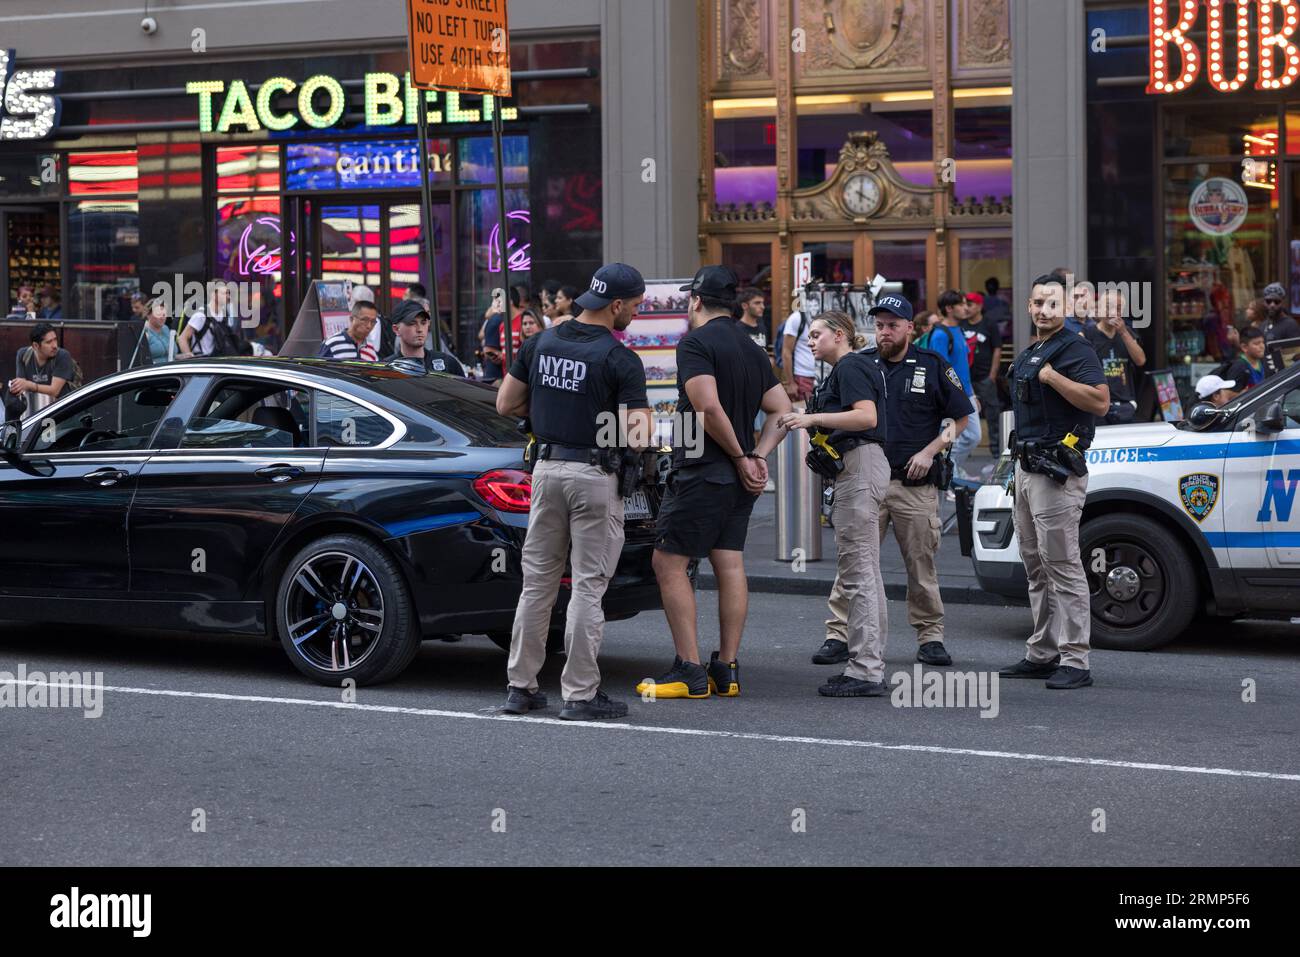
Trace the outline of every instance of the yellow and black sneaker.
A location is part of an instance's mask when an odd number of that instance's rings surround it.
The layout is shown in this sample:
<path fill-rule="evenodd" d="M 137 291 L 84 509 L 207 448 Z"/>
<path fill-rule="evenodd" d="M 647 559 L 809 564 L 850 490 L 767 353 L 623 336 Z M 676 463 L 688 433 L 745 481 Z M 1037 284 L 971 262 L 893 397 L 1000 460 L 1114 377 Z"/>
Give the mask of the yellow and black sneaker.
<path fill-rule="evenodd" d="M 707 671 L 702 664 L 683 661 L 680 656 L 676 656 L 672 667 L 664 674 L 657 678 L 646 678 L 636 686 L 636 693 L 657 699 L 680 698 L 706 698 L 710 696 L 710 684 Z"/>
<path fill-rule="evenodd" d="M 710 661 L 707 667 L 709 689 L 711 693 L 721 696 L 739 696 L 740 692 L 738 661 L 726 662 L 719 660 L 719 652 L 715 651 L 711 655 Z"/>

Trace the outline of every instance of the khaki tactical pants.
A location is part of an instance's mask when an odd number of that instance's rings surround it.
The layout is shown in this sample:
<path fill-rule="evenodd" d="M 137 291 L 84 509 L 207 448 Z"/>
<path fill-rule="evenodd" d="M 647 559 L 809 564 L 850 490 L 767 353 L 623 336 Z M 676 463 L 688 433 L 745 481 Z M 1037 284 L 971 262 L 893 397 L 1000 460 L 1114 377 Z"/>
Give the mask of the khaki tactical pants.
<path fill-rule="evenodd" d="M 541 461 L 534 468 L 530 514 L 522 558 L 523 585 L 513 624 L 508 670 L 509 685 L 536 692 L 538 674 L 544 662 L 551 613 L 568 558 L 571 569 L 571 595 L 567 610 L 565 634 L 566 661 L 560 682 L 564 700 L 591 700 L 601 684 L 597 658 L 603 635 L 604 617 L 601 601 L 618 563 L 624 541 L 624 509 L 615 476 L 594 466 L 573 462 Z"/>
<path fill-rule="evenodd" d="M 904 560 L 908 578 L 907 599 L 909 622 L 916 631 L 919 644 L 944 640 L 944 609 L 937 580 L 936 557 L 940 545 L 942 526 L 938 514 L 937 488 L 932 484 L 908 487 L 900 480 L 891 480 L 880 513 L 880 538 L 883 543 L 891 523 Z"/>
<path fill-rule="evenodd" d="M 1043 664 L 1059 653 L 1060 664 L 1088 670 L 1091 616 L 1089 590 L 1080 555 L 1079 530 L 1088 478 L 1071 476 L 1063 486 L 1045 475 L 1027 472 L 1016 465 L 1014 522 L 1020 553 L 1026 572 L 1034 629 L 1027 642 L 1026 659 Z"/>
<path fill-rule="evenodd" d="M 844 673 L 854 678 L 876 682 L 883 681 L 883 658 L 887 635 L 887 608 L 879 558 L 880 546 L 879 513 L 889 485 L 889 468 L 882 445 L 868 442 L 844 455 L 845 467 L 836 480 L 832 514 L 838 554 L 837 573 L 828 604 L 832 617 L 827 620 L 827 637 L 847 642 L 849 659 Z"/>

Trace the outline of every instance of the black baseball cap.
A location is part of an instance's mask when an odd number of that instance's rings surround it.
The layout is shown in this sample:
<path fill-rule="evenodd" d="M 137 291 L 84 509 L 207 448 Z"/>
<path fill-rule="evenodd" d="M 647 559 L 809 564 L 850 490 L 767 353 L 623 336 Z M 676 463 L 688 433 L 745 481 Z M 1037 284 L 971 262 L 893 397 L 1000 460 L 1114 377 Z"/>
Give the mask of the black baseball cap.
<path fill-rule="evenodd" d="M 718 265 L 708 265 L 700 268 L 695 275 L 691 283 L 680 287 L 680 291 L 689 292 L 694 295 L 730 301 L 736 299 L 739 282 L 738 277 L 729 267 Z"/>
<path fill-rule="evenodd" d="M 428 311 L 420 302 L 413 300 L 407 300 L 397 304 L 390 321 L 396 324 L 414 324 L 420 317 L 431 318 Z"/>
<path fill-rule="evenodd" d="M 875 305 L 869 310 L 869 315 L 885 312 L 907 321 L 914 321 L 913 310 L 911 303 L 902 297 L 895 294 L 888 294 L 878 299 Z"/>
<path fill-rule="evenodd" d="M 645 290 L 645 282 L 639 271 L 629 265 L 621 263 L 603 264 L 592 277 L 588 291 L 576 298 L 576 304 L 587 310 L 601 310 L 616 299 L 628 299 L 643 294 Z"/>

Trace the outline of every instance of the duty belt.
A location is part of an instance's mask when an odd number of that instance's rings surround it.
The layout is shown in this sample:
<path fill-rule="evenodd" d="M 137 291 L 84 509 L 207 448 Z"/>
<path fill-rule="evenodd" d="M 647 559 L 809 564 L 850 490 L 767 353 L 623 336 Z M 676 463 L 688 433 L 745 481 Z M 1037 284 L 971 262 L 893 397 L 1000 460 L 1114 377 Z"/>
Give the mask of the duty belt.
<path fill-rule="evenodd" d="M 612 472 L 617 466 L 617 453 L 607 449 L 577 448 L 545 443 L 539 447 L 538 459 L 542 461 L 567 461 L 596 466 Z"/>

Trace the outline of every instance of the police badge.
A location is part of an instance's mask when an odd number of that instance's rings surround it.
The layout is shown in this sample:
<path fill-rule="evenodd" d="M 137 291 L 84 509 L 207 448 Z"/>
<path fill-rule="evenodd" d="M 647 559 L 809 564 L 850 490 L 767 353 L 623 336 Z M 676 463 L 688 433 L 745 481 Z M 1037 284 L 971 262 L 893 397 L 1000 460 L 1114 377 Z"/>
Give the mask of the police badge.
<path fill-rule="evenodd" d="M 1199 523 L 1209 516 L 1217 502 L 1219 486 L 1219 476 L 1206 473 L 1194 473 L 1180 477 L 1179 484 L 1180 498 L 1183 506 L 1190 516 Z"/>

